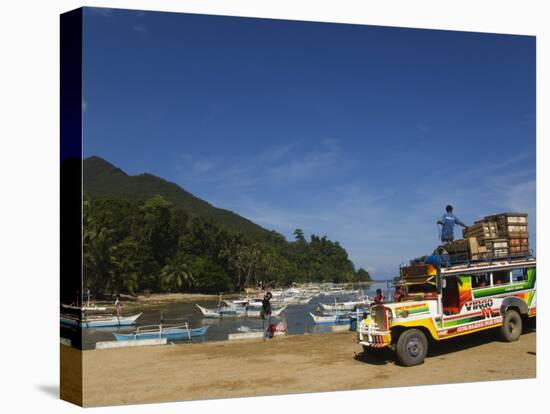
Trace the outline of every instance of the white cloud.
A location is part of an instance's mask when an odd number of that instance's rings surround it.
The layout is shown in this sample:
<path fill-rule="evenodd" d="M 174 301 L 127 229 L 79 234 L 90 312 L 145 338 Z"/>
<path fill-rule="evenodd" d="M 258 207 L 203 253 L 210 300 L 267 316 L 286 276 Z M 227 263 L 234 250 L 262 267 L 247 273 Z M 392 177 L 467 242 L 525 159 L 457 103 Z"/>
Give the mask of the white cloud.
<path fill-rule="evenodd" d="M 390 278 L 395 276 L 400 262 L 431 253 L 439 243 L 436 221 L 443 212 L 445 205 L 454 204 L 457 215 L 468 224 L 488 214 L 509 211 L 523 211 L 529 214 L 531 231 L 535 224 L 535 185 L 534 170 L 529 163 L 529 153 L 522 154 L 466 171 L 457 167 L 450 174 L 427 176 L 420 176 L 413 171 L 403 179 L 409 186 L 393 187 L 376 171 L 358 171 L 359 162 L 353 154 L 346 153 L 336 140 L 320 140 L 317 146 L 304 152 L 301 143 L 296 142 L 266 149 L 255 157 L 215 158 L 202 158 L 186 155 L 186 168 L 182 172 L 182 185 L 191 191 L 208 188 L 202 196 L 219 207 L 227 208 L 267 228 L 276 230 L 292 240 L 294 229 L 301 228 L 308 236 L 312 233 L 339 241 L 357 267 L 370 268 L 376 278 Z"/>
<path fill-rule="evenodd" d="M 113 16 L 114 9 L 110 8 L 96 7 L 91 7 L 86 10 L 89 10 L 90 14 L 93 15 L 109 18 Z"/>
<path fill-rule="evenodd" d="M 132 30 L 139 33 L 147 33 L 147 30 L 145 26 L 143 25 L 137 25 L 133 26 Z"/>

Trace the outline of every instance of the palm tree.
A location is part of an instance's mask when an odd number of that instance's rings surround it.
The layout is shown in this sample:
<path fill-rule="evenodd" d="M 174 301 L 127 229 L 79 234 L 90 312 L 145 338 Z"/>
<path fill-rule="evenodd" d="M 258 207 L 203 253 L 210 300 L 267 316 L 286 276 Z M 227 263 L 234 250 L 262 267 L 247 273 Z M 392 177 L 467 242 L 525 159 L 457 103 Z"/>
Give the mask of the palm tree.
<path fill-rule="evenodd" d="M 162 289 L 170 291 L 174 289 L 181 289 L 184 284 L 187 284 L 189 288 L 195 283 L 195 279 L 192 274 L 191 267 L 188 258 L 179 253 L 176 257 L 169 261 L 161 270 L 161 281 Z"/>

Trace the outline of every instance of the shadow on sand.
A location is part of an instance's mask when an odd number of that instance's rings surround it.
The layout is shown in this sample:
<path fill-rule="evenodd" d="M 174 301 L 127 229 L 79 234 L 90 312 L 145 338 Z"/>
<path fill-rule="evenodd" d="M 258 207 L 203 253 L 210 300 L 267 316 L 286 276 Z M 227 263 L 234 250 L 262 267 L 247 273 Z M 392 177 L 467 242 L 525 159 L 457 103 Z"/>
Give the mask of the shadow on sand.
<path fill-rule="evenodd" d="M 483 345 L 500 340 L 498 329 L 490 329 L 492 330 L 483 331 L 460 337 L 453 338 L 442 341 L 430 341 L 427 358 L 446 355 Z M 369 364 L 376 365 L 384 365 L 388 363 L 394 363 L 399 364 L 396 360 L 395 355 L 390 349 L 374 349 L 364 352 L 355 354 L 355 360 Z M 533 327 L 529 326 L 524 329 L 522 335 L 534 335 L 537 330 Z M 536 356 L 536 352 L 527 352 L 530 354 Z"/>

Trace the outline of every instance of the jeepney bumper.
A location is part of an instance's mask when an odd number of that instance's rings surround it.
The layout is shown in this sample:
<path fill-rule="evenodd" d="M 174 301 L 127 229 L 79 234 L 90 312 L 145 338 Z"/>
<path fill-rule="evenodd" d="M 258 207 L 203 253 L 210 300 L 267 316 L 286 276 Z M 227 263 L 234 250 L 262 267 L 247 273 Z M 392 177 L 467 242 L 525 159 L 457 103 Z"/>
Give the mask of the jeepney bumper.
<path fill-rule="evenodd" d="M 364 347 L 379 348 L 389 347 L 391 343 L 391 333 L 388 331 L 382 331 L 375 328 L 374 326 L 361 324 L 358 330 L 358 343 Z"/>

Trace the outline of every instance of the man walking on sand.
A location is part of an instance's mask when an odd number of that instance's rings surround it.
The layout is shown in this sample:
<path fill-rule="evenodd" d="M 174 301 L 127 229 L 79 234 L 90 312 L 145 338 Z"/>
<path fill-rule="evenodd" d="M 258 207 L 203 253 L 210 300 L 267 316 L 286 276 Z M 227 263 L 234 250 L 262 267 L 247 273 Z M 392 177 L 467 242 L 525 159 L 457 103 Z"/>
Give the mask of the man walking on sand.
<path fill-rule="evenodd" d="M 118 293 L 116 296 L 115 303 L 115 307 L 117 315 L 117 317 L 121 317 L 122 307 L 122 305 L 120 301 L 120 296 Z"/>
<path fill-rule="evenodd" d="M 442 226 L 441 233 L 441 240 L 443 244 L 450 242 L 454 240 L 454 229 L 455 225 L 459 225 L 464 228 L 468 227 L 453 214 L 453 207 L 450 205 L 446 205 L 446 214 L 443 215 L 442 220 L 438 220 L 437 224 Z"/>
<path fill-rule="evenodd" d="M 271 297 L 272 299 L 272 294 L 268 291 L 264 296 L 263 300 L 262 301 L 262 310 L 264 322 L 267 321 L 267 327 L 264 326 L 264 341 L 271 336 L 271 315 L 272 311 L 270 301 Z"/>

